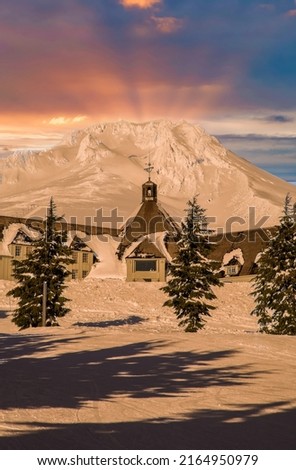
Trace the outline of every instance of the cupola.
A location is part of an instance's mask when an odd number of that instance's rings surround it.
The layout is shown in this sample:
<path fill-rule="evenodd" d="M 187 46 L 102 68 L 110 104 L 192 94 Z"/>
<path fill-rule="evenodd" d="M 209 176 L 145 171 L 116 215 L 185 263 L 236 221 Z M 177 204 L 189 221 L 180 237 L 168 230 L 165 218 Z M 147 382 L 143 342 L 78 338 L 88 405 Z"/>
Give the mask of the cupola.
<path fill-rule="evenodd" d="M 157 185 L 149 179 L 149 180 L 142 185 L 142 202 L 151 201 L 157 201 Z"/>
<path fill-rule="evenodd" d="M 153 168 L 149 159 L 149 163 L 146 168 L 144 168 L 148 173 L 149 174 L 149 178 L 147 182 L 145 182 L 142 186 L 142 202 L 150 201 L 154 201 L 157 202 L 157 185 L 151 181 L 150 174 L 152 172 Z"/>

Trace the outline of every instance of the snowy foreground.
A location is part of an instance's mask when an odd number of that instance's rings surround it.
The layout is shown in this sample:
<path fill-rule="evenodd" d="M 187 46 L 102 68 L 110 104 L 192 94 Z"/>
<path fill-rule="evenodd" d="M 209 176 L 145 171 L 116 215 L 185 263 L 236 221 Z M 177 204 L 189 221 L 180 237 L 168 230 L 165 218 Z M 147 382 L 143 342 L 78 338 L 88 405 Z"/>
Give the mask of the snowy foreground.
<path fill-rule="evenodd" d="M 71 300 L 71 313 L 60 321 L 60 328 L 42 328 L 19 332 L 10 319 L 13 301 L 4 294 L 13 286 L 12 282 L 0 281 L 0 449 L 295 449 L 296 399 L 295 395 L 296 337 L 263 335 L 258 333 L 256 319 L 248 315 L 253 306 L 250 282 L 227 283 L 217 291 L 217 306 L 203 331 L 196 333 L 185 333 L 178 327 L 174 314 L 162 305 L 166 297 L 157 283 L 129 283 L 119 280 L 86 279 L 81 282 L 74 281 L 69 284 L 67 295 Z"/>

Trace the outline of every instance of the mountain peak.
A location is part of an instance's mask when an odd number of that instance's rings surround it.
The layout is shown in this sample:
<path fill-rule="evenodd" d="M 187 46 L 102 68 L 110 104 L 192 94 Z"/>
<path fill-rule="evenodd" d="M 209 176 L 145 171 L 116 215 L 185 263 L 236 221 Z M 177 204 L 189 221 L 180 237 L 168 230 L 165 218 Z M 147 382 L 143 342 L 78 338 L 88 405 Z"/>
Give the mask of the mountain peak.
<path fill-rule="evenodd" d="M 158 185 L 159 200 L 172 215 L 183 216 L 187 201 L 199 193 L 199 203 L 207 209 L 208 216 L 213 217 L 213 226 L 239 230 L 250 226 L 251 221 L 250 208 L 255 208 L 255 220 L 266 217 L 265 225 L 276 224 L 281 213 L 283 201 L 287 192 L 295 193 L 295 187 L 267 173 L 229 151 L 214 137 L 207 134 L 205 130 L 194 124 L 182 120 L 175 122 L 165 119 L 137 123 L 127 121 L 101 122 L 84 129 L 73 132 L 65 138 L 62 144 L 47 151 L 31 153 L 26 156 L 8 157 L 0 162 L 0 169 L 2 176 L 0 210 L 5 215 L 30 216 L 43 213 L 50 197 L 54 197 L 60 211 L 81 221 L 86 217 L 94 217 L 97 210 L 101 208 L 108 212 L 116 208 L 123 218 L 129 216 L 141 200 L 141 187 L 147 176 L 143 171 L 149 160 L 154 168 L 150 178 Z"/>

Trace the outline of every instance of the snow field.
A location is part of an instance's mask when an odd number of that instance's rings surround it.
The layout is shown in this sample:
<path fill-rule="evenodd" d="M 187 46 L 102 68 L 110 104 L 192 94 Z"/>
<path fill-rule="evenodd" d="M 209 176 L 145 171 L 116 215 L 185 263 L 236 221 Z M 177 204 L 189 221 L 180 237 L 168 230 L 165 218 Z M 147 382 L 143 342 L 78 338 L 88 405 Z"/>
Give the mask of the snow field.
<path fill-rule="evenodd" d="M 60 327 L 29 329 L 19 333 L 10 318 L 13 301 L 4 294 L 15 284 L 10 281 L 0 281 L 0 449 L 292 449 L 295 443 L 295 419 L 296 411 L 295 388 L 296 337 L 257 334 L 257 321 L 249 314 L 253 307 L 250 284 L 241 282 L 227 283 L 217 290 L 216 308 L 203 330 L 196 333 L 185 333 L 178 327 L 173 311 L 161 306 L 166 297 L 159 289 L 160 283 L 127 283 L 121 280 L 87 278 L 83 281 L 70 281 L 66 294 L 71 300 L 71 312 L 60 321 Z"/>
<path fill-rule="evenodd" d="M 103 332 L 130 332 L 145 331 L 151 333 L 158 333 L 183 332 L 178 326 L 178 322 L 172 310 L 162 305 L 168 297 L 159 289 L 165 284 L 159 283 L 129 283 L 119 279 L 109 279 L 87 278 L 82 281 L 70 281 L 64 294 L 69 299 L 69 305 L 71 312 L 59 320 L 60 328 L 56 329 L 80 328 L 85 331 L 94 330 L 98 333 Z M 243 333 L 257 333 L 257 320 L 249 315 L 253 307 L 253 300 L 250 295 L 251 285 L 247 282 L 236 282 L 234 283 L 226 283 L 220 288 L 214 288 L 217 298 L 214 302 L 216 308 L 207 320 L 205 328 L 197 334 L 205 334 L 228 333 L 234 334 Z M 0 281 L 0 302 L 1 310 L 12 310 L 16 300 L 6 297 L 6 292 L 15 285 L 13 281 Z M 7 329 L 17 331 L 17 327 L 13 325 Z M 30 329 L 30 333 L 35 331 Z M 29 331 L 25 330 L 24 334 Z"/>

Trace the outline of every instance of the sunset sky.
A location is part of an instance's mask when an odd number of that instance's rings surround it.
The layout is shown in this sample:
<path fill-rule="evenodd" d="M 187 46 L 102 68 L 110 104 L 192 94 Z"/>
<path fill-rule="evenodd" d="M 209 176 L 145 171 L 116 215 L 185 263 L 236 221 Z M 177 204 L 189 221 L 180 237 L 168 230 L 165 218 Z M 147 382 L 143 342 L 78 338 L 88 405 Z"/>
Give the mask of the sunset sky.
<path fill-rule="evenodd" d="M 258 165 L 290 181 L 296 180 L 296 0 L 37 0 L 2 0 L 0 12 L 0 149 L 23 147 L 41 147 L 56 143 L 71 129 L 86 127 L 94 122 L 125 119 L 135 122 L 161 118 L 176 120 L 184 119 L 202 126 L 211 134 L 216 135 L 225 146 Z"/>

